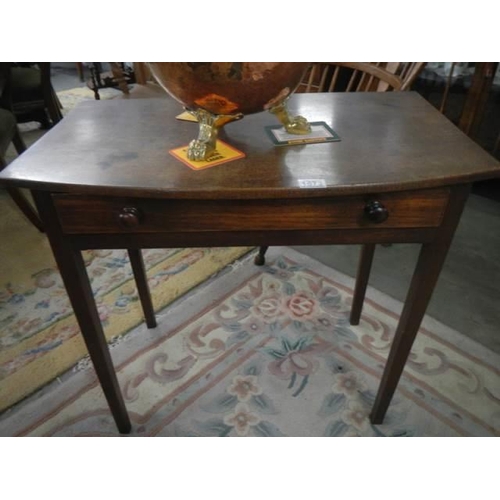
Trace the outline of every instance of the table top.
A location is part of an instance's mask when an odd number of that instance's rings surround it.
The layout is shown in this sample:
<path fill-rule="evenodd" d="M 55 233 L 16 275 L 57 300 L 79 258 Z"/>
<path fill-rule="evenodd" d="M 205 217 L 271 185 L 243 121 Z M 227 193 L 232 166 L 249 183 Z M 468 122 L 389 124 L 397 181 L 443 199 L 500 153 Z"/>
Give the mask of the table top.
<path fill-rule="evenodd" d="M 267 111 L 247 116 L 224 127 L 219 138 L 246 153 L 246 158 L 195 172 L 169 154 L 169 150 L 188 144 L 198 133 L 198 124 L 174 119 L 182 110 L 180 104 L 170 98 L 88 101 L 81 104 L 4 170 L 0 175 L 0 182 L 42 190 L 82 193 L 170 198 L 226 199 L 253 198 L 288 198 L 407 190 L 450 185 L 500 177 L 500 163 L 471 140 L 420 96 L 413 92 L 297 94 L 288 102 L 291 113 L 304 115 L 309 121 L 326 121 L 341 138 L 340 142 L 275 147 L 266 133 L 264 126 L 277 124 L 276 118 Z M 325 187 L 301 189 L 299 181 L 304 179 L 321 180 Z"/>

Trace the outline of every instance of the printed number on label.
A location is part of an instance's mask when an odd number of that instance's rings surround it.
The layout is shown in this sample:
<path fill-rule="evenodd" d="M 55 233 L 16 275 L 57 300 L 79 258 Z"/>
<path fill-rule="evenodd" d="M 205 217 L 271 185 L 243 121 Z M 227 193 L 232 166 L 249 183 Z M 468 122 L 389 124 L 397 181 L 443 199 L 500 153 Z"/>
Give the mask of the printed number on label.
<path fill-rule="evenodd" d="M 299 179 L 298 181 L 300 189 L 301 188 L 319 188 L 326 187 L 326 183 L 324 179 Z"/>

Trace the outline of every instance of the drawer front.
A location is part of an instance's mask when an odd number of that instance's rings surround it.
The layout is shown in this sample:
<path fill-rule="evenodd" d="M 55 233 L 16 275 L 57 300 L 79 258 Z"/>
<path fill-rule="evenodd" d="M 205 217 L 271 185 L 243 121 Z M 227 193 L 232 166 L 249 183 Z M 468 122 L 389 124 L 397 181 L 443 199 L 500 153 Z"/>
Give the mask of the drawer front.
<path fill-rule="evenodd" d="M 168 200 L 66 195 L 53 195 L 54 201 L 63 231 L 68 234 L 187 232 L 305 230 L 353 229 L 367 227 L 396 228 L 416 228 L 437 227 L 441 222 L 449 194 L 448 189 L 433 189 L 421 191 L 411 191 L 375 195 L 284 200 L 280 199 L 252 200 Z"/>

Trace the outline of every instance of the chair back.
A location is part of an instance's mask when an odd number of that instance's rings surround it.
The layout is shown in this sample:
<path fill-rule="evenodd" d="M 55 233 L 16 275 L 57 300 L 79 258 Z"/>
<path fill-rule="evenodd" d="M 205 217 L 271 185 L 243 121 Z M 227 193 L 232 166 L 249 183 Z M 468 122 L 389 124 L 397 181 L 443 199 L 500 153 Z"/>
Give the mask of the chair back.
<path fill-rule="evenodd" d="M 330 92 L 341 91 L 348 92 L 371 91 L 401 91 L 408 90 L 418 75 L 423 69 L 426 63 L 420 63 L 416 62 L 406 63 L 401 62 L 393 63 L 339 62 L 325 62 L 321 63 L 313 63 L 297 92 Z"/>
<path fill-rule="evenodd" d="M 0 63 L 0 82 L 3 88 L 0 105 L 14 113 L 19 124 L 28 121 L 39 121 L 46 129 L 62 120 L 61 106 L 51 82 L 50 62 L 40 62 L 38 63 Z"/>

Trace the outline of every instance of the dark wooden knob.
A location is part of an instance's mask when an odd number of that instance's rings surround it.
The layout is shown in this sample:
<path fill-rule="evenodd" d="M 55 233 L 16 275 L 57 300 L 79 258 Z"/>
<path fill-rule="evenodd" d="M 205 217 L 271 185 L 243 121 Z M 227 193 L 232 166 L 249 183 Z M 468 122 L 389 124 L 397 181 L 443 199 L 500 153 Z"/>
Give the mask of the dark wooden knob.
<path fill-rule="evenodd" d="M 125 228 L 134 228 L 140 225 L 141 221 L 141 213 L 139 209 L 134 207 L 123 207 L 118 214 L 118 220 L 120 225 Z"/>
<path fill-rule="evenodd" d="M 365 207 L 364 212 L 367 218 L 372 222 L 377 223 L 381 223 L 387 220 L 389 213 L 387 209 L 383 204 L 378 201 L 369 201 Z"/>

